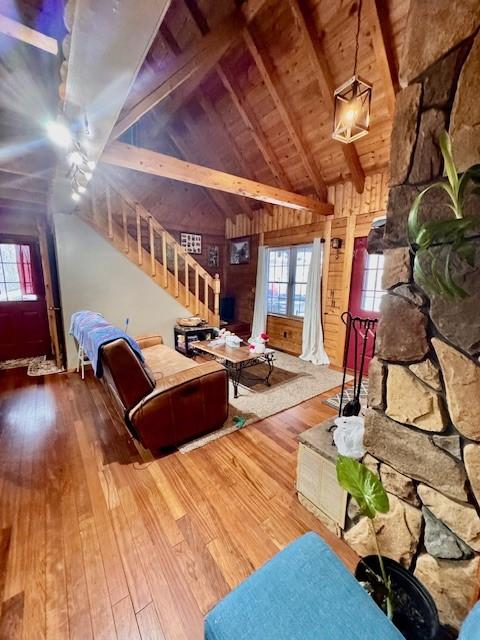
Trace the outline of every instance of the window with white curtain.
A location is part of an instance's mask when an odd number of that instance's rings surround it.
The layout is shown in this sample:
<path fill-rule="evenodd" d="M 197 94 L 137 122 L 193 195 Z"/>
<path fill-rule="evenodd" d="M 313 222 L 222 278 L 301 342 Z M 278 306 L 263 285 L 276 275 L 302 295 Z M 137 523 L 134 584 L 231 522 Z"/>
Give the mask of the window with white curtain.
<path fill-rule="evenodd" d="M 267 309 L 268 313 L 287 316 L 304 317 L 305 311 L 305 302 L 307 281 L 312 252 L 312 244 L 287 247 L 270 248 L 268 255 L 268 266 Z"/>

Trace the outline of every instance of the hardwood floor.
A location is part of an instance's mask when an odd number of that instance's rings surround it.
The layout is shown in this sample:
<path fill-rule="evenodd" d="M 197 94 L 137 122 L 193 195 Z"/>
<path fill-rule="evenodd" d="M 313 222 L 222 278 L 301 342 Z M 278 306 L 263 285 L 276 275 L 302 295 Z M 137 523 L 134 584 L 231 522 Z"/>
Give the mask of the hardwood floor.
<path fill-rule="evenodd" d="M 103 387 L 89 375 L 84 383 L 76 373 L 29 378 L 24 370 L 0 371 L 0 639 L 32 638 L 200 640 L 203 636 L 203 615 L 223 596 L 288 543 L 309 529 L 319 532 L 351 569 L 355 563 L 356 555 L 298 503 L 293 487 L 296 459 L 296 434 L 334 414 L 318 397 L 187 454 L 173 453 L 155 461 L 145 452 L 140 455 L 117 418 Z"/>

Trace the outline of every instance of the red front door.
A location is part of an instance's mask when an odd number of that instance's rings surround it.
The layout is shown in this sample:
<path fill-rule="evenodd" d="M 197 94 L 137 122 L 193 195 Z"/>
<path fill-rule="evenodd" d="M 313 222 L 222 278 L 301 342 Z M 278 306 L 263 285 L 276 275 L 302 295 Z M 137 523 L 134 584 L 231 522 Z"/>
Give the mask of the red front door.
<path fill-rule="evenodd" d="M 0 238 L 0 361 L 35 356 L 50 355 L 51 347 L 44 287 L 39 255 L 38 244 L 33 240 L 15 239 L 10 238 Z"/>
<path fill-rule="evenodd" d="M 355 238 L 349 304 L 349 310 L 352 315 L 362 318 L 379 319 L 380 301 L 384 292 L 381 287 L 381 282 L 383 270 L 383 255 L 367 255 L 367 237 Z M 373 355 L 374 337 L 370 332 L 367 338 L 365 357 L 364 373 L 368 372 L 368 365 Z M 355 335 L 352 331 L 347 359 L 347 367 L 355 369 Z M 357 368 L 360 358 L 363 332 L 361 328 L 357 335 Z"/>

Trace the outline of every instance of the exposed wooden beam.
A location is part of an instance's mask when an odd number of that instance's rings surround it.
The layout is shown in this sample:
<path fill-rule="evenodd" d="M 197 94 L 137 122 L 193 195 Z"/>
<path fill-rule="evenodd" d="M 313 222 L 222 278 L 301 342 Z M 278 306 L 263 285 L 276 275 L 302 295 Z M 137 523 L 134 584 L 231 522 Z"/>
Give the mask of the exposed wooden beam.
<path fill-rule="evenodd" d="M 5 16 L 0 14 L 0 33 L 8 36 L 40 49 L 54 55 L 58 55 L 58 43 L 56 39 L 28 27 Z"/>
<path fill-rule="evenodd" d="M 0 209 L 6 209 L 16 211 L 21 211 L 29 213 L 40 213 L 45 212 L 46 208 L 46 204 L 40 204 L 28 203 L 23 201 L 13 200 L 9 198 L 3 198 L 0 194 Z"/>
<path fill-rule="evenodd" d="M 219 64 L 216 69 L 222 83 L 234 104 L 247 129 L 248 129 L 260 151 L 265 161 L 269 167 L 277 184 L 283 188 L 291 189 L 291 184 L 283 168 L 275 154 L 270 144 L 262 130 L 255 114 L 253 110 L 245 99 L 234 85 L 233 79 L 225 64 Z"/>
<path fill-rule="evenodd" d="M 325 56 L 321 50 L 319 39 L 312 20 L 308 14 L 302 0 L 288 0 L 291 9 L 301 34 L 302 34 L 304 42 L 310 62 L 315 72 L 325 104 L 333 123 L 334 108 L 334 95 L 335 85 Z M 363 192 L 365 180 L 365 175 L 353 143 L 347 145 L 340 142 L 339 143 L 356 189 L 359 193 Z"/>
<path fill-rule="evenodd" d="M 49 158 L 43 160 L 36 156 L 30 155 L 32 156 L 17 157 L 0 164 L 0 174 L 3 173 L 10 175 L 26 177 L 32 177 L 37 179 L 46 181 L 51 179 L 53 175 L 53 167 L 49 166 Z"/>
<path fill-rule="evenodd" d="M 252 22 L 266 3 L 267 5 L 267 0 L 247 0 L 242 3 L 241 7 L 247 21 L 248 22 Z"/>
<path fill-rule="evenodd" d="M 245 42 L 250 53 L 254 60 L 258 70 L 288 132 L 303 163 L 305 169 L 319 197 L 325 199 L 327 195 L 327 189 L 324 181 L 315 163 L 309 156 L 306 150 L 306 143 L 304 139 L 300 128 L 295 121 L 286 105 L 286 98 L 279 86 L 274 80 L 273 66 L 268 56 L 260 51 L 256 43 L 252 30 L 247 27 L 244 30 L 243 34 Z"/>
<path fill-rule="evenodd" d="M 376 61 L 385 93 L 385 99 L 389 115 L 393 118 L 395 107 L 395 89 L 398 79 L 394 60 L 386 30 L 386 21 L 388 17 L 384 8 L 379 0 L 365 0 L 364 7 L 371 30 L 372 38 Z"/>
<path fill-rule="evenodd" d="M 333 213 L 333 208 L 330 203 L 318 201 L 314 198 L 298 194 L 219 171 L 187 162 L 167 155 L 121 143 L 115 141 L 106 148 L 101 159 L 104 163 L 155 175 L 230 193 L 299 210 L 310 210 L 322 215 L 329 215 Z"/>
<path fill-rule="evenodd" d="M 228 16 L 217 29 L 203 38 L 191 48 L 178 56 L 169 76 L 163 79 L 154 88 L 149 90 L 126 114 L 122 116 L 113 129 L 111 139 L 116 139 L 145 114 L 160 103 L 187 81 L 194 78 L 197 86 L 205 76 L 216 64 L 232 44 L 240 39 L 245 21 L 241 12 L 235 11 L 232 15 Z"/>

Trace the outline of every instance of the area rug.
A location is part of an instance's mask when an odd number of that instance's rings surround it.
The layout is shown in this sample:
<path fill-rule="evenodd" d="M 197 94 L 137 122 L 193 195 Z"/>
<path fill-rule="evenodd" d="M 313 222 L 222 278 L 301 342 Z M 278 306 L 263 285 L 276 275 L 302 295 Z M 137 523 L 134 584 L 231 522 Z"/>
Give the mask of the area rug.
<path fill-rule="evenodd" d="M 49 375 L 62 372 L 65 370 L 57 367 L 55 361 L 51 360 L 46 360 L 45 356 L 41 359 L 37 359 L 31 362 L 28 366 L 27 375 L 32 376 L 38 376 Z"/>
<path fill-rule="evenodd" d="M 38 357 L 33 357 L 14 359 L 7 360 L 0 362 L 0 370 L 5 370 L 17 368 L 27 368 L 31 364 L 33 364 L 45 360 L 45 356 L 40 356 Z"/>
<path fill-rule="evenodd" d="M 359 399 L 362 408 L 366 407 L 368 394 L 368 380 L 362 380 Z M 340 406 L 341 392 L 339 392 L 331 397 L 327 399 L 323 400 L 323 403 L 333 408 L 338 412 Z M 347 386 L 344 390 L 343 403 L 343 407 L 348 401 L 353 400 L 354 392 L 352 386 Z"/>
<path fill-rule="evenodd" d="M 326 366 L 318 366 L 305 362 L 297 357 L 280 352 L 276 352 L 274 370 L 271 377 L 270 388 L 260 382 L 265 376 L 265 365 L 261 365 L 247 369 L 245 378 L 239 388 L 239 397 L 234 399 L 233 386 L 230 381 L 229 397 L 230 402 L 228 419 L 221 429 L 179 447 L 181 453 L 186 453 L 246 426 L 292 407 L 341 384 L 343 374 Z M 351 380 L 352 376 L 347 376 L 347 380 Z"/>

